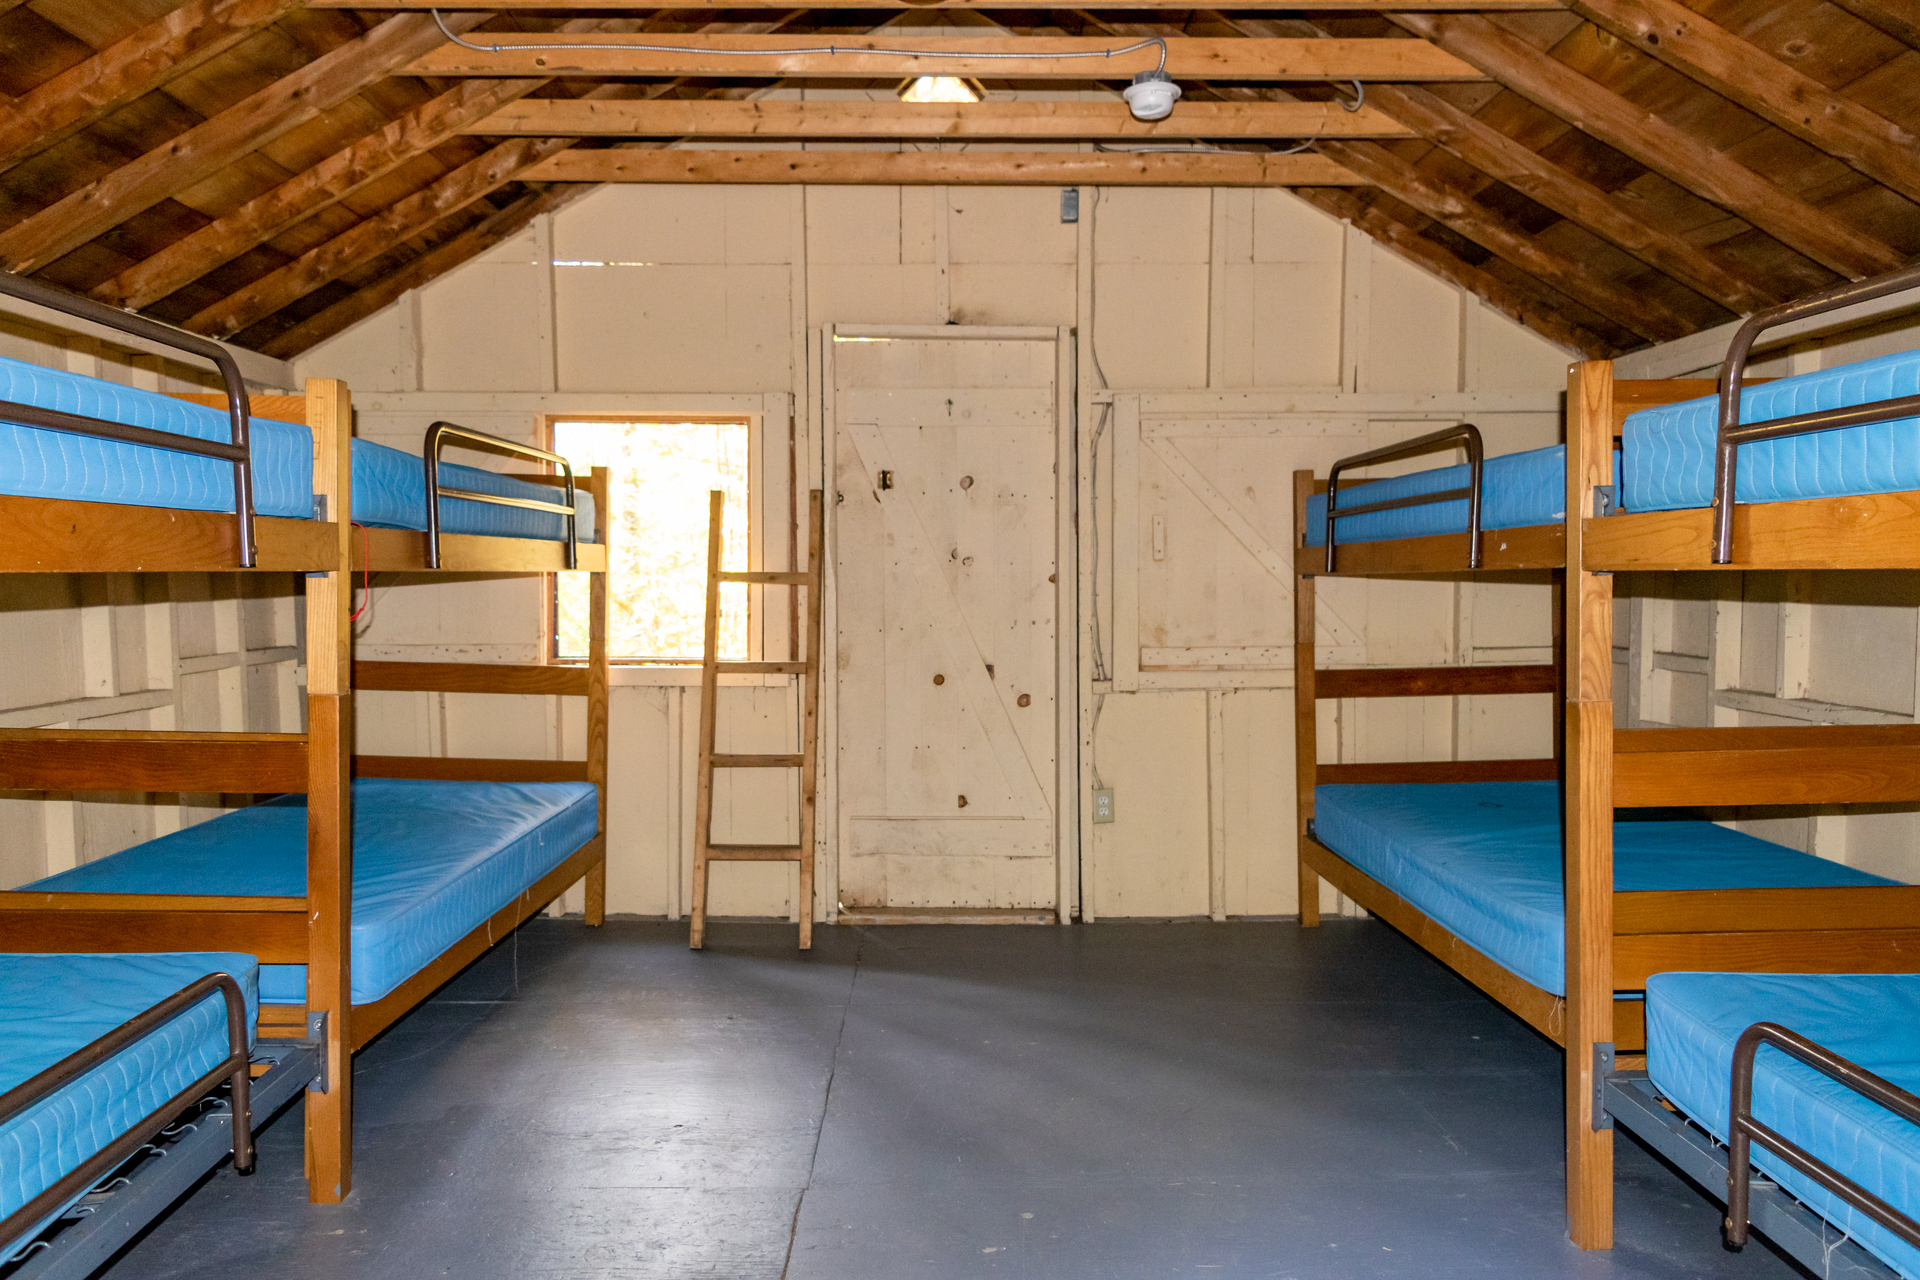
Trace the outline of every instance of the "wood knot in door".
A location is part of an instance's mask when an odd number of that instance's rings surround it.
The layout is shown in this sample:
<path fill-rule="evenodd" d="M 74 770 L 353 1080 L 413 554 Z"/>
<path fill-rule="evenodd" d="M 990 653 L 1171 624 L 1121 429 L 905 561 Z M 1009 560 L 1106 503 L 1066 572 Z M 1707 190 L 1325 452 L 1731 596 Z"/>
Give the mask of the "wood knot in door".
<path fill-rule="evenodd" d="M 966 795 L 962 794 L 958 796 L 958 808 L 966 808 L 969 803 Z"/>
<path fill-rule="evenodd" d="M 969 475 L 964 475 L 959 482 L 959 486 L 963 491 L 971 488 L 974 482 L 973 477 Z"/>
<path fill-rule="evenodd" d="M 945 679 L 943 674 L 935 674 L 933 677 L 933 683 L 937 686 L 944 684 Z"/>
<path fill-rule="evenodd" d="M 1018 705 L 1021 707 L 1028 707 L 1031 703 L 1031 695 L 1022 693 L 1018 698 Z"/>

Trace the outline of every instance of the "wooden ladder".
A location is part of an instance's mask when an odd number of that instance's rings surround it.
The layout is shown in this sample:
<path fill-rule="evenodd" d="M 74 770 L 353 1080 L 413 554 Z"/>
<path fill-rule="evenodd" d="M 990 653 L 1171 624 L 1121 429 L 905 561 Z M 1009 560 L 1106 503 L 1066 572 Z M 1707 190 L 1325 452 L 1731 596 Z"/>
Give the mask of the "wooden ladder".
<path fill-rule="evenodd" d="M 799 862 L 798 948 L 810 949 L 813 913 L 819 681 L 818 653 L 821 622 L 821 562 L 823 542 L 823 494 L 817 488 L 810 493 L 807 569 L 787 572 L 729 572 L 721 571 L 723 492 L 710 492 L 709 547 L 701 698 L 690 947 L 703 948 L 706 923 L 709 863 L 717 861 Z M 801 679 L 801 745 L 797 754 L 718 754 L 715 750 L 718 677 L 722 673 L 795 675 Z M 800 769 L 799 844 L 712 844 L 711 835 L 714 770 L 745 768 Z M 802 661 L 719 661 L 718 656 L 719 589 L 722 582 L 785 586 L 807 591 Z"/>

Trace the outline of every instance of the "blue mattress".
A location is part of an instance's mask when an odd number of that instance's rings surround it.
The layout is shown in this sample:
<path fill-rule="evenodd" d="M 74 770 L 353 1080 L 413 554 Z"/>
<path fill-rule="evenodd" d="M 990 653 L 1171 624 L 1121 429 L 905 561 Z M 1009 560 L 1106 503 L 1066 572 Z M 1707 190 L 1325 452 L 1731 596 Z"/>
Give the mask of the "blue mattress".
<path fill-rule="evenodd" d="M 1849 975 L 1666 973 L 1652 976 L 1647 989 L 1648 1072 L 1659 1091 L 1724 1143 L 1730 1108 L 1730 1074 L 1735 1041 L 1749 1025 L 1773 1021 L 1821 1044 L 1911 1092 L 1920 1092 L 1920 975 Z M 1777 1050 L 1763 1046 L 1755 1062 L 1754 1103 L 1756 1117 L 1908 1215 L 1920 1218 L 1920 1128 L 1878 1107 Z M 1753 1163 L 1796 1197 L 1908 1278 L 1920 1277 L 1920 1252 L 1754 1145 Z"/>
<path fill-rule="evenodd" d="M 352 504 L 354 521 L 374 527 L 425 530 L 425 471 L 420 457 L 357 438 L 352 441 Z M 443 531 L 453 533 L 559 540 L 566 538 L 564 517 L 551 513 L 453 498 L 443 499 Z M 439 479 L 443 486 L 551 502 L 563 501 L 563 491 L 529 483 L 482 469 L 443 463 Z M 594 500 L 591 494 L 576 489 L 578 541 L 594 542 Z"/>
<path fill-rule="evenodd" d="M 379 1000 L 515 898 L 597 833 L 597 791 L 585 782 L 517 784 L 378 779 L 354 782 L 351 992 L 355 1004 Z M 304 796 L 284 796 L 166 836 L 26 886 L 47 891 L 295 896 L 305 893 L 307 836 Z M 271 1003 L 305 1002 L 305 966 L 265 965 L 260 974 L 261 998 Z"/>
<path fill-rule="evenodd" d="M 192 510 L 233 511 L 232 465 L 218 460 L 0 421 L 0 494 Z M 0 357 L 0 399 L 216 441 L 231 439 L 227 413 L 152 392 Z M 355 438 L 352 444 L 353 520 L 373 527 L 425 529 L 423 464 L 418 456 Z M 256 418 L 251 420 L 256 510 L 261 515 L 304 519 L 313 517 L 313 443 L 307 426 Z M 555 514 L 448 498 L 443 526 L 447 532 L 559 540 L 565 537 L 564 519 Z M 443 484 L 499 495 L 558 501 L 557 491 L 485 470 L 448 464 L 442 467 Z M 594 522 L 592 495 L 578 494 L 580 541 L 593 541 Z"/>
<path fill-rule="evenodd" d="M 1562 822 L 1559 784 L 1551 781 L 1449 784 L 1325 785 L 1315 788 L 1315 832 L 1323 844 L 1510 971 L 1555 994 L 1565 994 Z M 1890 881 L 1701 820 L 1615 822 L 1615 889 L 1631 891 L 1886 884 Z"/>
<path fill-rule="evenodd" d="M 0 1219 L 12 1214 L 224 1060 L 228 1051 L 225 1004 L 216 992 L 5 1124 L 0 1124 Z M 236 979 L 247 998 L 250 1042 L 257 1012 L 256 965 L 252 956 L 228 953 L 171 953 L 123 955 L 0 955 L 0 1094 L 12 1089 L 207 974 L 225 972 Z M 0 1256 L 41 1229 L 57 1212 L 0 1242 Z"/>
<path fill-rule="evenodd" d="M 1920 419 L 1910 418 L 1740 446 L 1735 499 L 1741 502 L 1762 502 L 1920 489 Z M 1623 432 L 1625 454 L 1624 503 L 1630 512 L 1702 507 L 1711 503 L 1719 399 L 1712 396 L 1643 410 L 1626 416 Z M 1742 396 L 1741 421 L 1753 422 L 1819 409 L 1850 406 L 1920 392 L 1920 351 L 1910 351 L 1746 388 Z"/>
<path fill-rule="evenodd" d="M 1565 445 L 1487 458 L 1483 473 L 1482 530 L 1506 529 L 1556 523 L 1565 519 Z M 1338 521 L 1336 540 L 1342 544 L 1465 532 L 1469 509 L 1465 498 L 1358 515 Z M 1470 468 L 1464 464 L 1341 486 L 1342 504 L 1349 506 L 1467 487 L 1470 477 Z M 1306 546 L 1325 545 L 1326 495 L 1317 494 L 1310 498 L 1306 520 Z"/>

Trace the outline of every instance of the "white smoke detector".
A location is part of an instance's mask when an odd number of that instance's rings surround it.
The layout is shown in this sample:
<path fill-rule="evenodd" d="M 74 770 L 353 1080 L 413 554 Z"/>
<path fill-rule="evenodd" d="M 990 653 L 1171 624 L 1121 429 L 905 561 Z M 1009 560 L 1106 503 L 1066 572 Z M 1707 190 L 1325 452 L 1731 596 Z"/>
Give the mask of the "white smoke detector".
<path fill-rule="evenodd" d="M 1163 70 L 1137 72 L 1132 83 L 1123 93 L 1133 116 L 1145 122 L 1166 118 L 1172 111 L 1175 101 L 1180 98 L 1182 91 Z"/>

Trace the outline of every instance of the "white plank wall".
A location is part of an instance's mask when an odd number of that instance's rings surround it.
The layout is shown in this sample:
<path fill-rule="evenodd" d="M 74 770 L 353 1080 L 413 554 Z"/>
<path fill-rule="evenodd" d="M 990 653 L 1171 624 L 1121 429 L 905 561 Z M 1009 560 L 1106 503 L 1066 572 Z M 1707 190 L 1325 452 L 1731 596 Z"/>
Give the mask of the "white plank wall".
<path fill-rule="evenodd" d="M 348 380 L 363 435 L 412 449 L 435 417 L 529 439 L 541 414 L 738 413 L 755 423 L 757 566 L 785 568 L 789 429 L 803 487 L 820 483 L 823 326 L 902 324 L 1072 326 L 1077 347 L 1078 574 L 1081 815 L 1095 784 L 1116 789 L 1117 821 L 1082 827 L 1076 906 L 1091 917 L 1259 917 L 1293 912 L 1289 547 L 1291 470 L 1449 422 L 1475 420 L 1495 453 L 1556 443 L 1567 355 L 1281 192 L 1129 189 L 1081 192 L 1079 225 L 1063 224 L 1055 189 L 607 187 L 305 356 L 296 372 Z M 1644 724 L 1913 717 L 1920 585 L 1800 583 L 1756 578 L 1711 601 L 1692 582 L 1621 582 L 1640 596 L 1620 611 L 1621 702 Z M 228 601 L 204 583 L 7 582 L 0 637 L 50 654 L 30 670 L 0 669 L 0 713 L 9 722 L 248 723 L 296 710 L 292 597 Z M 613 695 L 609 909 L 677 918 L 686 907 L 697 689 L 685 671 L 620 669 Z M 1550 633 L 1543 585 L 1323 584 L 1322 660 L 1346 665 L 1545 661 Z M 533 661 L 543 646 L 538 585 L 502 580 L 428 586 L 381 579 L 361 629 L 362 656 Z M 1323 705 L 1323 752 L 1342 760 L 1528 755 L 1551 749 L 1545 698 Z M 383 695 L 363 700 L 362 750 L 577 756 L 584 728 L 563 700 Z M 32 806 L 0 798 L 0 878 L 12 885 L 200 815 L 176 804 Z M 1763 822 L 1766 834 L 1892 874 L 1920 878 L 1905 813 Z M 792 694 L 774 677 L 722 690 L 721 749 L 770 750 L 792 730 Z M 784 840 L 795 821 L 791 786 L 770 775 L 722 785 L 717 836 Z M 790 916 L 795 881 L 789 867 L 740 865 L 715 874 L 717 915 Z M 0 332 L 6 351 L 51 363 L 98 358 Z M 785 607 L 761 609 L 757 643 L 784 652 Z"/>

